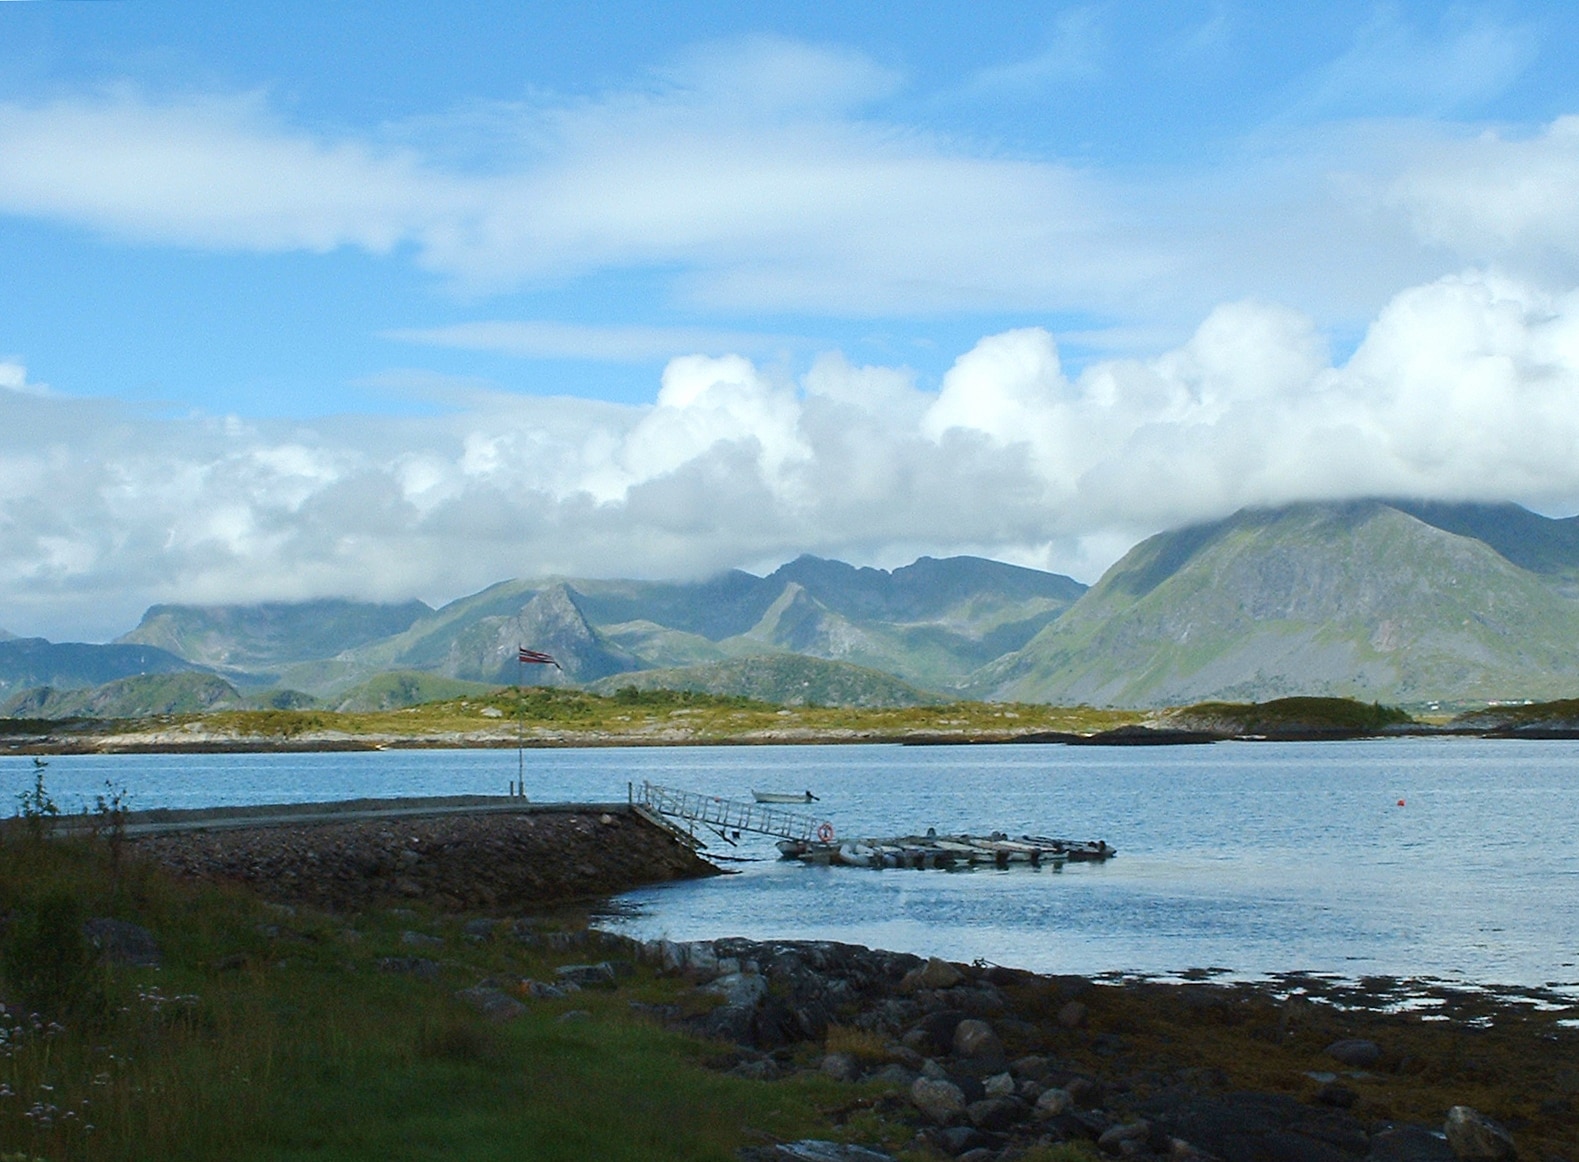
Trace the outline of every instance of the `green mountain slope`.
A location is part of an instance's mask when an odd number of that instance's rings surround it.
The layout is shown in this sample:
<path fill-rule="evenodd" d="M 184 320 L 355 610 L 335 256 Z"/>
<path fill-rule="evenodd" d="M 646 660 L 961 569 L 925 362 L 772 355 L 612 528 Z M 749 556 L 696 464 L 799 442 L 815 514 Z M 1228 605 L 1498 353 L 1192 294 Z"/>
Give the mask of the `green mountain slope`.
<path fill-rule="evenodd" d="M 641 690 L 667 689 L 736 696 L 785 705 L 816 705 L 846 707 L 903 707 L 931 704 L 941 700 L 882 672 L 848 664 L 795 655 L 784 654 L 731 660 L 690 667 L 643 671 L 601 679 L 590 688 L 595 692 L 611 695 L 628 686 Z"/>
<path fill-rule="evenodd" d="M 41 638 L 14 638 L 0 642 L 0 698 L 26 689 L 46 686 L 59 690 L 85 689 L 133 675 L 174 673 L 195 668 L 189 661 L 154 646 L 127 644 L 53 643 Z"/>
<path fill-rule="evenodd" d="M 333 701 L 329 708 L 339 712 L 372 712 L 400 709 L 432 702 L 489 695 L 497 689 L 495 685 L 465 681 L 410 671 L 396 671 L 381 674 L 342 693 Z"/>
<path fill-rule="evenodd" d="M 1023 648 L 981 669 L 972 680 L 973 691 L 1003 699 L 1136 706 L 1177 705 L 1210 699 L 1252 701 L 1292 695 L 1344 696 L 1395 703 L 1556 696 L 1579 687 L 1579 604 L 1563 595 L 1552 577 L 1523 568 L 1486 541 L 1445 530 L 1451 513 L 1439 510 L 1430 524 L 1388 502 L 1367 501 L 1244 511 L 1223 521 L 1158 535 L 1135 547 L 1062 617 Z M 1503 547 L 1518 554 L 1518 538 L 1505 537 Z"/>
<path fill-rule="evenodd" d="M 327 656 L 305 653 L 270 674 L 278 683 L 330 698 L 380 672 L 400 669 L 482 682 L 514 682 L 517 645 L 553 653 L 565 671 L 527 670 L 526 682 L 592 682 L 611 674 L 686 666 L 787 651 L 878 668 L 921 686 L 942 690 L 955 685 L 984 663 L 1023 644 L 1076 600 L 1084 588 L 1068 578 L 975 558 L 927 559 L 891 572 L 802 557 L 763 578 L 737 571 L 695 583 L 561 579 L 504 582 L 422 615 L 398 632 Z M 206 656 L 240 656 L 205 638 Z"/>
<path fill-rule="evenodd" d="M 64 690 L 42 687 L 19 692 L 0 706 L 0 717 L 49 719 L 72 718 L 136 718 L 160 715 L 193 713 L 242 705 L 243 699 L 234 686 L 215 675 L 190 671 L 181 673 L 141 675 L 121 679 L 88 689 Z"/>
<path fill-rule="evenodd" d="M 433 610 L 419 600 L 393 605 L 337 600 L 320 600 L 297 603 L 269 603 L 241 606 L 158 605 L 149 608 L 137 627 L 117 640 L 121 643 L 153 645 L 201 665 L 239 669 L 265 668 L 298 661 L 332 657 L 344 651 L 397 634 Z"/>

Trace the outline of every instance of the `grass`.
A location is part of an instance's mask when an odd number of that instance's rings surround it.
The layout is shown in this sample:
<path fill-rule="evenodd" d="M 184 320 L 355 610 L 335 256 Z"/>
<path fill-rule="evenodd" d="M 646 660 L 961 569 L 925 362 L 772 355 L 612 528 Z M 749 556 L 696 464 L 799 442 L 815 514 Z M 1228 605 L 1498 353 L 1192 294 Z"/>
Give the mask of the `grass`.
<path fill-rule="evenodd" d="M 1254 734 L 1274 734 L 1282 732 L 1319 732 L 1326 731 L 1370 733 L 1388 726 L 1406 724 L 1413 721 L 1410 715 L 1398 708 L 1344 698 L 1312 697 L 1289 697 L 1261 703 L 1238 703 L 1210 702 L 1193 705 L 1174 712 L 1180 717 L 1219 722 L 1228 725 L 1237 733 Z"/>
<path fill-rule="evenodd" d="M 1001 738 L 1049 731 L 1091 733 L 1143 720 L 1144 712 L 978 702 L 886 709 L 809 706 L 785 707 L 746 698 L 681 691 L 624 689 L 610 695 L 550 687 L 502 688 L 486 694 L 452 698 L 399 709 L 351 713 L 316 709 L 231 710 L 100 724 L 76 723 L 61 730 L 54 741 L 112 736 L 123 743 L 154 735 L 188 744 L 210 741 L 306 743 L 333 740 L 451 745 L 482 742 L 512 743 L 518 731 L 532 744 L 877 740 L 922 737 Z"/>
<path fill-rule="evenodd" d="M 717 1048 L 633 1017 L 630 1001 L 675 1001 L 679 985 L 638 971 L 615 993 L 582 992 L 560 1000 L 529 1000 L 525 1016 L 492 1025 L 453 995 L 483 980 L 552 979 L 555 962 L 608 955 L 575 948 L 556 953 L 503 938 L 475 944 L 463 940 L 458 919 L 417 912 L 337 916 L 273 907 L 241 891 L 177 881 L 144 864 L 112 864 L 104 841 L 36 839 L 12 823 L 0 841 L 0 910 L 7 920 L 2 948 L 15 952 L 19 933 L 64 895 L 80 915 L 119 917 L 148 927 L 160 941 L 164 963 L 158 969 L 93 967 L 69 988 L 36 992 L 12 955 L 0 987 L 0 1157 L 128 1159 L 730 1159 L 742 1145 L 815 1134 L 837 1136 L 824 1111 L 848 1100 L 848 1091 L 813 1073 L 771 1084 L 740 1079 L 706 1067 Z M 380 971 L 379 959 L 424 953 L 401 941 L 407 929 L 443 937 L 438 978 Z M 50 958 L 22 947 L 35 977 Z"/>

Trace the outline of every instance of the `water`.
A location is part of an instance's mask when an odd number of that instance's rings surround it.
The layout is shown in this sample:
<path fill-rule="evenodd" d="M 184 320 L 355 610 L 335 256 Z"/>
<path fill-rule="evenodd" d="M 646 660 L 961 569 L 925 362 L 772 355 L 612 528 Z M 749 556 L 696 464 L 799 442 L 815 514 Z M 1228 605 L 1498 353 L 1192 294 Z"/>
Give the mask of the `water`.
<path fill-rule="evenodd" d="M 1398 739 L 1298 744 L 1248 743 L 1172 748 L 806 746 L 539 750 L 526 752 L 526 792 L 536 800 L 624 800 L 628 782 L 651 781 L 747 799 L 751 788 L 818 792 L 817 810 L 851 836 L 941 830 L 1031 832 L 1108 840 L 1121 854 L 1107 864 L 957 873 L 816 868 L 779 860 L 766 838 L 714 849 L 759 859 L 734 865 L 740 875 L 631 892 L 610 924 L 636 935 L 686 939 L 723 936 L 823 938 L 1061 972 L 1127 971 L 1172 974 L 1200 966 L 1252 977 L 1296 970 L 1579 989 L 1579 743 L 1451 739 Z M 45 774 L 62 807 L 79 808 L 112 781 L 127 788 L 133 809 L 464 793 L 502 793 L 518 769 L 515 751 L 395 751 L 322 754 L 60 757 Z M 2 771 L 7 795 L 31 784 L 30 762 L 18 759 Z"/>

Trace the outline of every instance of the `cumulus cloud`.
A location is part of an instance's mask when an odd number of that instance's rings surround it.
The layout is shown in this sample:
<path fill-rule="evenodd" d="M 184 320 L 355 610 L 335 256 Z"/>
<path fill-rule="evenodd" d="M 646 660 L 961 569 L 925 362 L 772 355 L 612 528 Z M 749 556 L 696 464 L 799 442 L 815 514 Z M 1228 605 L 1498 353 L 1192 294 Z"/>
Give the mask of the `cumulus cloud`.
<path fill-rule="evenodd" d="M 904 369 L 855 365 L 830 353 L 794 382 L 736 355 L 671 360 L 651 405 L 631 406 L 473 390 L 439 417 L 353 417 L 302 424 L 151 416 L 111 402 L 0 390 L 0 595 L 13 629 L 63 636 L 120 632 L 152 601 L 243 601 L 336 595 L 446 600 L 510 575 L 692 576 L 809 551 L 891 566 L 923 553 L 974 552 L 1078 573 L 1088 580 L 1142 534 L 1250 505 L 1377 494 L 1522 501 L 1553 512 L 1579 509 L 1579 292 L 1556 294 L 1489 272 L 1472 271 L 1405 290 L 1380 311 L 1353 357 L 1335 366 L 1311 320 L 1280 305 L 1244 300 L 1215 308 L 1183 345 L 1151 358 L 1106 360 L 1072 376 L 1062 365 L 1054 335 L 1031 327 L 988 336 L 960 355 L 936 392 L 922 390 Z"/>

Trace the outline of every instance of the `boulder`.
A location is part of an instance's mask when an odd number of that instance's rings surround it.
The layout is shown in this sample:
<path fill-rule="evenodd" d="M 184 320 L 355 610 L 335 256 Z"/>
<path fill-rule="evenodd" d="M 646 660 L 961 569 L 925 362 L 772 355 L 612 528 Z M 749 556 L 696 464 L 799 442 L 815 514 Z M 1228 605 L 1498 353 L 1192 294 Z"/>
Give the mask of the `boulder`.
<path fill-rule="evenodd" d="M 1455 1162 L 1455 1155 L 1443 1137 L 1422 1126 L 1406 1125 L 1381 1131 L 1371 1138 L 1368 1162 Z"/>
<path fill-rule="evenodd" d="M 1025 1112 L 1024 1107 L 1011 1097 L 987 1097 L 967 1105 L 966 1113 L 972 1125 L 984 1131 L 995 1132 L 1006 1130 L 1020 1120 Z"/>
<path fill-rule="evenodd" d="M 519 1016 L 526 1011 L 526 1006 L 497 987 L 477 986 L 456 992 L 455 997 L 469 1005 L 490 1021 L 503 1022 Z"/>
<path fill-rule="evenodd" d="M 581 988 L 601 988 L 612 989 L 616 987 L 616 972 L 611 962 L 605 961 L 595 964 L 579 964 L 567 965 L 556 968 L 555 972 L 560 981 L 572 983 Z"/>
<path fill-rule="evenodd" d="M 958 1010 L 947 1009 L 928 1014 L 912 1032 L 918 1036 L 907 1034 L 902 1043 L 906 1046 L 926 1055 L 946 1054 L 952 1051 L 957 1027 L 964 1018 L 964 1014 Z"/>
<path fill-rule="evenodd" d="M 1381 1060 L 1381 1048 L 1373 1041 L 1362 1039 L 1344 1039 L 1329 1045 L 1325 1051 L 1328 1056 L 1350 1067 L 1364 1069 L 1375 1065 Z"/>
<path fill-rule="evenodd" d="M 970 1017 L 959 1022 L 955 1029 L 952 1041 L 953 1051 L 961 1057 L 984 1060 L 1002 1059 L 1004 1048 L 1001 1041 L 988 1022 Z"/>
<path fill-rule="evenodd" d="M 891 1063 L 867 1077 L 867 1081 L 907 1090 L 916 1078 L 917 1074 L 900 1063 Z"/>
<path fill-rule="evenodd" d="M 837 1081 L 850 1082 L 858 1078 L 860 1072 L 858 1062 L 850 1053 L 834 1052 L 824 1056 L 820 1064 L 821 1072 Z"/>
<path fill-rule="evenodd" d="M 962 1125 L 940 1130 L 935 1135 L 935 1141 L 946 1153 L 960 1158 L 972 1150 L 981 1148 L 990 1140 L 980 1131 L 969 1125 Z"/>
<path fill-rule="evenodd" d="M 1043 1091 L 1037 1100 L 1034 1109 L 1034 1116 L 1040 1120 L 1050 1119 L 1068 1113 L 1074 1108 L 1075 1102 L 1068 1090 L 1061 1088 L 1051 1088 Z"/>
<path fill-rule="evenodd" d="M 965 1113 L 966 1105 L 963 1093 L 958 1086 L 949 1081 L 920 1077 L 912 1084 L 910 1092 L 911 1100 L 922 1114 L 930 1120 L 940 1125 L 946 1125 L 960 1119 Z"/>
<path fill-rule="evenodd" d="M 1517 1154 L 1513 1140 L 1508 1131 L 1494 1121 L 1469 1106 L 1454 1106 L 1449 1111 L 1444 1128 L 1447 1142 L 1456 1158 L 1464 1162 L 1505 1162 L 1516 1158 Z"/>
<path fill-rule="evenodd" d="M 944 989 L 952 987 L 964 981 L 965 977 L 955 966 L 939 958 L 932 957 L 925 964 L 906 973 L 897 987 L 901 993 L 910 993 L 922 989 Z"/>
<path fill-rule="evenodd" d="M 83 935 L 104 961 L 112 965 L 127 967 L 160 967 L 161 955 L 157 940 L 150 931 L 134 923 L 112 918 L 91 918 L 82 924 Z"/>
<path fill-rule="evenodd" d="M 1085 1023 L 1088 1013 L 1087 1005 L 1079 1001 L 1069 1001 L 1062 1005 L 1057 1015 L 1058 1024 L 1066 1028 L 1073 1029 L 1081 1027 Z"/>
<path fill-rule="evenodd" d="M 753 1008 L 768 991 L 767 979 L 758 974 L 736 973 L 719 977 L 702 988 L 702 991 L 723 997 L 725 1007 L 738 1008 Z"/>
<path fill-rule="evenodd" d="M 462 928 L 463 935 L 468 941 L 477 942 L 483 942 L 492 939 L 499 922 L 490 918 L 476 918 L 467 921 Z"/>
<path fill-rule="evenodd" d="M 1035 1055 L 1028 1055 L 1016 1059 L 1009 1065 L 1014 1076 L 1023 1079 L 1031 1079 L 1046 1085 L 1052 1070 L 1052 1064 L 1045 1056 Z"/>
<path fill-rule="evenodd" d="M 1097 1141 L 1098 1148 L 1107 1153 L 1116 1154 L 1124 1152 L 1124 1144 L 1128 1142 L 1142 1143 L 1149 1137 L 1151 1130 L 1150 1124 L 1145 1119 L 1111 1126 L 1100 1135 Z"/>
<path fill-rule="evenodd" d="M 988 1097 L 1003 1097 L 1012 1096 L 1016 1093 L 1017 1087 L 1013 1077 L 1008 1071 L 985 1078 L 983 1082 L 984 1091 Z"/>

